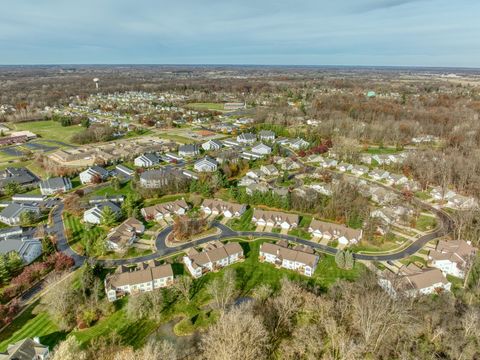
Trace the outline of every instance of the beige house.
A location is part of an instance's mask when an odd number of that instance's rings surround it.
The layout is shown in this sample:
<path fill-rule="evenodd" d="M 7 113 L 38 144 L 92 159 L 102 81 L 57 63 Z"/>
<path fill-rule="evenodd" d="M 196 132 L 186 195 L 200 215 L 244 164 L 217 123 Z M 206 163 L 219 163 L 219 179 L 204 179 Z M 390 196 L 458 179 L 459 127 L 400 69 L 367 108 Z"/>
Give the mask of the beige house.
<path fill-rule="evenodd" d="M 298 214 L 292 214 L 274 211 L 269 211 L 258 209 L 254 209 L 252 220 L 257 226 L 282 227 L 280 228 L 288 230 L 298 226 L 299 218 Z"/>
<path fill-rule="evenodd" d="M 143 292 L 152 291 L 159 288 L 168 286 L 172 284 L 174 277 L 172 268 L 170 264 L 161 265 L 153 260 L 149 262 L 137 264 L 135 268 L 121 266 L 116 270 L 114 274 L 108 275 L 105 280 L 105 290 L 109 301 L 114 301 L 123 296 L 130 294 L 135 294 Z"/>
<path fill-rule="evenodd" d="M 412 263 L 407 266 L 400 267 L 398 274 L 393 274 L 390 270 L 385 270 L 381 275 L 379 279 L 379 285 L 393 297 L 395 297 L 400 293 L 410 297 L 412 297 L 437 293 L 444 291 L 450 291 L 451 285 L 439 269 L 433 268 L 421 268 Z"/>
<path fill-rule="evenodd" d="M 243 250 L 239 243 L 235 242 L 226 243 L 225 245 L 218 241 L 214 241 L 204 248 L 203 251 L 198 251 L 193 248 L 189 249 L 187 253 L 183 258 L 183 262 L 193 277 L 198 278 L 208 272 L 217 270 L 241 260 L 244 255 Z"/>
<path fill-rule="evenodd" d="M 239 217 L 244 213 L 246 209 L 246 205 L 234 203 L 229 202 L 221 200 L 205 199 L 201 206 L 201 210 L 208 216 L 212 214 L 214 215 L 218 215 L 220 214 L 226 217 L 226 218 Z"/>
<path fill-rule="evenodd" d="M 452 275 L 460 278 L 464 278 L 468 267 L 471 261 L 477 252 L 477 249 L 470 244 L 472 243 L 461 240 L 456 240 L 448 241 L 440 240 L 437 245 L 436 249 L 429 252 L 430 265 L 441 270 L 446 275 Z"/>
<path fill-rule="evenodd" d="M 276 244 L 266 242 L 260 245 L 259 260 L 262 262 L 268 262 L 284 268 L 297 271 L 306 276 L 312 276 L 315 270 L 319 260 L 318 256 L 314 254 L 311 248 L 302 246 L 298 246 L 292 249 L 288 247 L 288 244 L 284 244 L 280 242 Z"/>
<path fill-rule="evenodd" d="M 355 244 L 361 239 L 362 235 L 362 229 L 353 229 L 345 226 L 345 225 L 326 222 L 315 219 L 313 219 L 308 229 L 309 233 L 310 233 L 315 237 L 328 240 L 336 239 L 339 243 L 344 245 L 349 244 Z"/>
<path fill-rule="evenodd" d="M 141 213 L 146 221 L 153 220 L 160 221 L 164 219 L 169 218 L 174 214 L 179 215 L 183 215 L 187 211 L 189 207 L 184 199 L 183 199 L 162 203 L 147 207 L 141 209 Z"/>
<path fill-rule="evenodd" d="M 142 222 L 132 217 L 126 220 L 120 225 L 109 232 L 106 239 L 107 245 L 108 248 L 114 251 L 122 251 L 127 249 L 136 240 L 137 236 L 143 234 L 145 230 L 145 227 Z"/>

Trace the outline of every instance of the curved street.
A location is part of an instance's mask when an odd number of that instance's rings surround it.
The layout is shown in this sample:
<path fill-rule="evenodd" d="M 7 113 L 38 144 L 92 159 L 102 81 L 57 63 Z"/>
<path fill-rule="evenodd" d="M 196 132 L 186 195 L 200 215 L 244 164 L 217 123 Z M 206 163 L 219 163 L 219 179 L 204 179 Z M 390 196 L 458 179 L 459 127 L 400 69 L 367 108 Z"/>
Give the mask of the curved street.
<path fill-rule="evenodd" d="M 200 239 L 180 244 L 176 246 L 166 246 L 166 240 L 169 234 L 172 230 L 172 225 L 161 230 L 158 234 L 155 242 L 156 248 L 156 252 L 148 255 L 127 259 L 95 260 L 107 266 L 115 266 L 128 264 L 150 260 L 171 255 L 195 246 L 201 245 L 214 240 L 226 240 L 230 238 L 240 237 L 244 237 L 281 239 L 309 246 L 320 251 L 333 255 L 338 251 L 336 248 L 306 240 L 295 236 L 270 232 L 242 231 L 235 231 L 217 221 L 212 224 L 219 229 L 221 233 Z M 424 245 L 430 241 L 444 236 L 450 233 L 453 229 L 454 225 L 453 221 L 447 213 L 415 199 L 416 204 L 424 209 L 434 212 L 440 221 L 440 223 L 436 230 L 422 236 L 400 251 L 386 254 L 366 254 L 354 253 L 354 258 L 359 260 L 376 261 L 389 261 L 398 260 L 412 255 L 421 249 Z M 78 254 L 69 246 L 66 236 L 62 216 L 64 205 L 61 203 L 56 206 L 52 212 L 52 225 L 49 229 L 50 232 L 56 234 L 57 244 L 57 248 L 74 259 L 76 266 L 80 266 L 90 258 Z"/>

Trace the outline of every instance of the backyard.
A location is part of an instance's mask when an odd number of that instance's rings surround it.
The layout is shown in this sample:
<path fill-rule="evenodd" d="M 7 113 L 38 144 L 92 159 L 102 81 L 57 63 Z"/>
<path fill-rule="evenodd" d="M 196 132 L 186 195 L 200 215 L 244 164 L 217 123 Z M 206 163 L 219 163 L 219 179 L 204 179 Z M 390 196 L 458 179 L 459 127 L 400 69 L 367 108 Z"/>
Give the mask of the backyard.
<path fill-rule="evenodd" d="M 174 323 L 174 332 L 178 335 L 187 335 L 206 327 L 217 319 L 218 314 L 208 306 L 210 296 L 207 291 L 207 284 L 217 277 L 222 276 L 222 271 L 207 274 L 201 278 L 194 281 L 189 302 L 183 299 L 179 299 L 171 304 L 166 305 L 162 312 L 161 319 L 157 321 L 144 319 L 132 321 L 127 317 L 126 306 L 129 297 L 120 300 L 115 303 L 116 311 L 93 326 L 84 330 L 75 330 L 71 332 L 80 342 L 84 346 L 94 339 L 114 333 L 118 335 L 121 341 L 136 348 L 144 344 L 148 336 L 167 323 Z M 267 284 L 278 290 L 281 279 L 285 277 L 310 286 L 315 286 L 324 291 L 338 279 L 355 280 L 364 268 L 363 264 L 355 264 L 354 270 L 344 270 L 337 267 L 333 256 L 321 255 L 320 261 L 313 277 L 307 278 L 293 271 L 275 268 L 273 264 L 259 263 L 258 258 L 260 244 L 269 239 L 258 239 L 252 242 L 246 242 L 238 238 L 246 256 L 245 260 L 230 266 L 236 272 L 237 297 L 242 298 L 251 295 L 251 291 L 261 284 Z M 31 306 L 7 328 L 0 333 L 0 351 L 5 350 L 7 345 L 26 337 L 40 336 L 41 342 L 52 347 L 66 337 L 67 333 L 60 331 L 45 312 L 34 313 L 36 303 Z M 185 271 L 183 265 L 174 262 L 173 266 L 175 275 L 182 275 Z"/>

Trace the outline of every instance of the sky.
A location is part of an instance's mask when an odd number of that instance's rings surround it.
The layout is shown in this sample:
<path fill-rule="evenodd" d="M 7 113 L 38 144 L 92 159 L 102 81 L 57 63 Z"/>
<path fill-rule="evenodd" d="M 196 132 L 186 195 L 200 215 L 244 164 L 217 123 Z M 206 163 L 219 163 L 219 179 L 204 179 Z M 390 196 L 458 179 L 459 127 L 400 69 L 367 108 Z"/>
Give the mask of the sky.
<path fill-rule="evenodd" d="M 335 65 L 480 67 L 480 1 L 476 0 L 181 0 L 166 1 L 161 0 L 0 0 L 0 64 L 247 64 L 270 65 Z"/>

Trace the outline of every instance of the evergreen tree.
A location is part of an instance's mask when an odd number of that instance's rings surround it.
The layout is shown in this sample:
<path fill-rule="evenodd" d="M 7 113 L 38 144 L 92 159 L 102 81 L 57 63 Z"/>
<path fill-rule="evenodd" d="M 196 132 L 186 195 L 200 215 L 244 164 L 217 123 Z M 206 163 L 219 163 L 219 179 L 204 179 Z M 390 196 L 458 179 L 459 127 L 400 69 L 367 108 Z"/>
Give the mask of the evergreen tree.
<path fill-rule="evenodd" d="M 0 256 L 0 284 L 6 284 L 10 279 L 11 278 L 7 263 L 6 258 L 5 256 L 1 255 Z"/>
<path fill-rule="evenodd" d="M 17 252 L 12 251 L 8 254 L 7 263 L 8 270 L 11 276 L 12 275 L 19 273 L 23 265 L 23 262 L 21 258 Z"/>
<path fill-rule="evenodd" d="M 345 268 L 345 254 L 342 250 L 338 250 L 336 254 L 335 255 L 335 259 L 336 265 L 340 268 Z"/>
<path fill-rule="evenodd" d="M 115 189 L 113 190 L 119 191 L 121 187 L 121 184 L 119 178 L 115 176 L 115 178 L 114 176 L 111 181 L 112 187 Z"/>
<path fill-rule="evenodd" d="M 344 254 L 344 258 L 345 268 L 346 269 L 350 270 L 353 269 L 354 264 L 354 260 L 352 252 L 348 250 L 346 250 Z"/>
<path fill-rule="evenodd" d="M 102 211 L 102 224 L 108 226 L 112 226 L 117 221 L 117 217 L 115 213 L 109 206 L 105 206 L 103 210 Z"/>
<path fill-rule="evenodd" d="M 55 250 L 56 250 L 54 245 L 50 238 L 47 236 L 46 236 L 42 238 L 42 251 L 44 256 L 49 255 L 55 252 Z"/>

